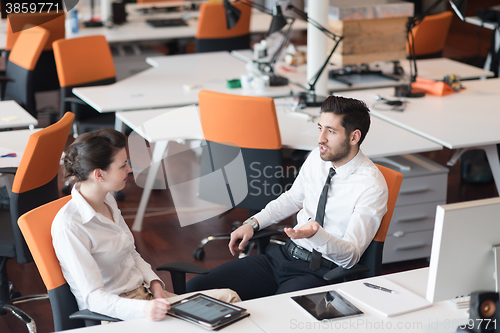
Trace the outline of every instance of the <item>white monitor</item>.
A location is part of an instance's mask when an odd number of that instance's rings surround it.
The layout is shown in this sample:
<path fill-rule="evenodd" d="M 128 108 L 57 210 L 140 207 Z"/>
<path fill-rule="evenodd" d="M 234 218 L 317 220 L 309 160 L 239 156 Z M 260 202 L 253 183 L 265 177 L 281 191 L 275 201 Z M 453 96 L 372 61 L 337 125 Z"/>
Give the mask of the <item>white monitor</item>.
<path fill-rule="evenodd" d="M 500 245 L 500 198 L 494 198 L 460 203 L 443 205 L 437 207 L 435 226 L 431 253 L 429 274 L 426 298 L 432 303 L 454 298 L 458 296 L 467 295 L 475 291 L 497 291 L 496 271 L 497 259 L 500 255 L 500 248 L 497 256 L 493 250 L 496 245 Z"/>

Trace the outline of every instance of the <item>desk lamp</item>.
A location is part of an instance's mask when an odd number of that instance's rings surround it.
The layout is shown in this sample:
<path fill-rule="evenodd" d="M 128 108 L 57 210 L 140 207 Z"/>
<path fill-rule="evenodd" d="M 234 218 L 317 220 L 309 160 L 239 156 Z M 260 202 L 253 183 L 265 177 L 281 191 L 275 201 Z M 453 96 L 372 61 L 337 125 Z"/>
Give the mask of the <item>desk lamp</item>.
<path fill-rule="evenodd" d="M 269 61 L 265 62 L 256 61 L 259 67 L 259 70 L 270 77 L 270 86 L 283 86 L 288 84 L 288 80 L 284 77 L 275 74 L 274 69 L 275 64 L 284 48 L 290 36 L 292 26 L 295 19 L 293 18 L 288 18 L 284 16 L 280 5 L 275 5 L 273 11 L 272 11 L 261 5 L 249 0 L 237 0 L 243 4 L 255 8 L 262 12 L 272 16 L 272 20 L 267 35 L 268 36 L 283 29 L 287 25 L 289 25 L 283 37 L 280 45 Z M 232 5 L 228 0 L 224 0 L 224 5 L 226 12 L 226 21 L 228 29 L 232 29 L 236 24 L 239 18 L 240 12 L 237 8 Z"/>
<path fill-rule="evenodd" d="M 311 78 L 307 84 L 308 86 L 307 91 L 299 93 L 296 97 L 299 102 L 299 108 L 312 107 L 316 107 L 321 106 L 326 97 L 316 95 L 315 90 L 316 83 L 328 64 L 329 61 L 334 52 L 343 38 L 344 37 L 333 33 L 311 18 L 303 11 L 299 9 L 293 5 L 288 5 L 286 10 L 295 13 L 300 19 L 304 20 L 322 32 L 328 37 L 334 41 L 334 45 L 330 53 L 323 64 L 315 75 Z"/>
<path fill-rule="evenodd" d="M 96 20 L 94 16 L 94 9 L 95 5 L 94 2 L 96 0 L 91 0 L 91 15 L 89 20 L 84 22 L 83 23 L 85 27 L 102 27 L 104 22 Z"/>
<path fill-rule="evenodd" d="M 410 56 L 409 54 L 410 66 L 410 81 L 408 85 L 396 87 L 395 94 L 398 97 L 423 97 L 426 92 L 418 92 L 412 91 L 412 84 L 416 82 L 417 74 L 417 65 L 412 31 L 426 16 L 440 4 L 444 0 L 437 0 L 425 11 L 409 20 L 406 25 L 407 31 L 407 40 L 409 45 L 412 45 L 409 48 Z M 457 15 L 461 20 L 464 20 L 465 11 L 467 3 L 467 0 L 448 0 Z"/>

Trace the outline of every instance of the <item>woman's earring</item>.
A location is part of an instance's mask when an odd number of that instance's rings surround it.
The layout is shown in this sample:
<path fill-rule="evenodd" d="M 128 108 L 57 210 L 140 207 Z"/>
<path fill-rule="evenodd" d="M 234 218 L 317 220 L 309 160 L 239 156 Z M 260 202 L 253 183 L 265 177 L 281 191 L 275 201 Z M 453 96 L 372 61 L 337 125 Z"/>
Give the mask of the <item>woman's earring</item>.
<path fill-rule="evenodd" d="M 101 178 L 100 181 L 103 182 L 105 180 Z"/>

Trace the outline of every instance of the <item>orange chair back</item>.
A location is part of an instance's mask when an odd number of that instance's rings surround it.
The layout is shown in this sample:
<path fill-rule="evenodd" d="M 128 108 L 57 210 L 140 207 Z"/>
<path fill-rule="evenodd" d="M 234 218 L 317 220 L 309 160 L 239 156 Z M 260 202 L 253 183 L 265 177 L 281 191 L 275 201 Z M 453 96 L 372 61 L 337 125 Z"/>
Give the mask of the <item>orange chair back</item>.
<path fill-rule="evenodd" d="M 8 15 L 7 20 L 6 41 L 5 50 L 9 51 L 13 49 L 15 43 L 19 37 L 22 31 L 13 32 L 13 26 L 16 31 L 20 28 L 18 27 L 23 27 L 27 24 L 29 24 L 43 28 L 49 31 L 50 33 L 49 37 L 43 46 L 43 50 L 52 50 L 52 43 L 56 40 L 65 38 L 65 16 L 60 9 L 59 14 L 53 11 L 48 13 L 44 12 L 40 13 L 13 13 Z"/>
<path fill-rule="evenodd" d="M 73 113 L 67 112 L 62 119 L 56 123 L 36 132 L 31 135 L 16 173 L 12 187 L 13 193 L 23 193 L 40 187 L 50 182 L 58 175 L 61 156 L 63 151 L 71 129 L 74 117 Z"/>
<path fill-rule="evenodd" d="M 426 16 L 413 30 L 413 34 L 415 50 L 415 55 L 418 56 L 437 54 L 443 50 L 446 42 L 453 15 L 451 11 L 447 11 L 439 14 L 431 15 Z M 409 55 L 409 48 L 411 44 L 411 38 L 410 40 L 410 44 L 407 43 L 407 52 Z"/>
<path fill-rule="evenodd" d="M 34 70 L 45 44 L 49 37 L 49 31 L 40 27 L 31 27 L 20 32 L 9 57 L 9 61 L 17 65 L 30 71 Z"/>
<path fill-rule="evenodd" d="M 203 90 L 199 92 L 199 99 L 200 117 L 205 139 L 212 142 L 237 144 L 240 148 L 265 149 L 281 149 L 281 139 L 274 101 L 272 98 L 234 95 Z"/>
<path fill-rule="evenodd" d="M 238 37 L 249 34 L 250 28 L 250 23 L 251 7 L 240 3 L 234 3 L 233 5 L 241 11 L 240 17 L 236 25 L 228 31 L 226 23 L 226 16 L 225 9 L 222 2 L 212 3 L 205 2 L 200 5 L 200 10 L 195 37 L 197 39 L 218 39 Z"/>
<path fill-rule="evenodd" d="M 377 166 L 383 175 L 386 181 L 388 189 L 388 194 L 387 211 L 382 220 L 379 228 L 373 240 L 379 242 L 384 242 L 386 237 L 387 233 L 394 210 L 399 192 L 401 184 L 403 179 L 403 175 L 396 171 L 386 167 L 379 165 Z"/>
<path fill-rule="evenodd" d="M 61 87 L 76 86 L 98 81 L 114 78 L 116 74 L 112 56 L 110 48 L 104 36 L 100 35 L 58 40 L 53 43 L 54 54 L 59 80 Z"/>
<path fill-rule="evenodd" d="M 54 218 L 57 213 L 71 198 L 71 196 L 67 196 L 48 203 L 32 210 L 24 214 L 19 218 L 18 223 L 44 283 L 48 291 L 54 289 L 66 283 L 66 282 L 52 244 L 51 227 Z"/>

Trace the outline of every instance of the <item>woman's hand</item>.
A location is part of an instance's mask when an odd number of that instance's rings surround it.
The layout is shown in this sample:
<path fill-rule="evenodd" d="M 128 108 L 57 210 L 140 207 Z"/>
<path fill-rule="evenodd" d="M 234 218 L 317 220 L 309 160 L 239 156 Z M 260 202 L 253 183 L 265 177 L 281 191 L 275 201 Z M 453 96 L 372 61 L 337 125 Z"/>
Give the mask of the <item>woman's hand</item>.
<path fill-rule="evenodd" d="M 163 289 L 163 287 L 161 283 L 157 280 L 153 280 L 150 284 L 150 291 L 153 296 L 154 299 L 158 299 L 162 298 L 165 299 L 167 298 Z"/>
<path fill-rule="evenodd" d="M 166 315 L 167 312 L 170 308 L 170 302 L 165 298 L 157 298 L 159 299 L 154 299 L 147 302 L 145 309 L 145 316 L 150 320 L 155 321 L 159 321 L 163 319 Z"/>

